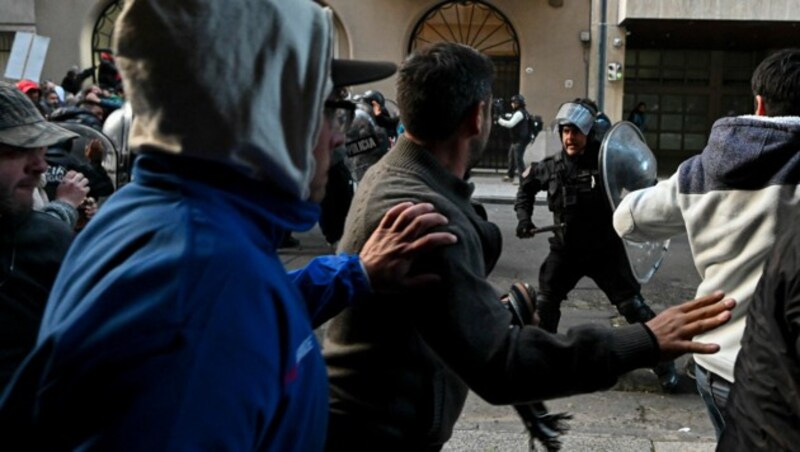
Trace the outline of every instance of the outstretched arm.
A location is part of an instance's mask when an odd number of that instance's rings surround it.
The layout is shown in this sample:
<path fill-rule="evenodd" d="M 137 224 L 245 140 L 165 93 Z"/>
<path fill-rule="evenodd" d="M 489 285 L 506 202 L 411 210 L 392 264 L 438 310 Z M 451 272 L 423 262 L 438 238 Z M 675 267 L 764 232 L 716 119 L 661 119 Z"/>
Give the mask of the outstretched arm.
<path fill-rule="evenodd" d="M 660 360 L 665 361 L 670 361 L 686 353 L 711 354 L 720 350 L 719 344 L 700 343 L 691 341 L 696 336 L 711 330 L 727 322 L 731 317 L 731 311 L 735 305 L 735 301 L 729 298 L 723 300 L 724 294 L 718 291 L 713 294 L 680 304 L 667 309 L 645 324 L 655 336 L 660 349 Z"/>
<path fill-rule="evenodd" d="M 523 120 L 524 116 L 520 110 L 516 110 L 513 114 L 510 119 L 499 118 L 496 122 L 500 125 L 507 128 L 512 128 L 516 126 L 519 122 Z"/>
<path fill-rule="evenodd" d="M 440 277 L 434 274 L 408 275 L 414 258 L 436 247 L 457 242 L 456 236 L 446 232 L 429 232 L 433 228 L 447 224 L 447 218 L 434 211 L 433 205 L 426 203 L 415 204 L 406 202 L 397 205 L 389 210 L 362 249 L 358 256 L 344 254 L 315 258 L 304 268 L 290 272 L 289 275 L 303 294 L 315 327 L 319 325 L 362 296 L 372 292 L 390 292 L 405 288 L 417 287 L 438 281 Z"/>
<path fill-rule="evenodd" d="M 665 240 L 684 232 L 686 228 L 680 208 L 678 188 L 678 172 L 671 177 L 658 183 L 654 186 L 634 191 L 624 196 L 613 214 L 613 224 L 618 236 L 634 241 Z"/>

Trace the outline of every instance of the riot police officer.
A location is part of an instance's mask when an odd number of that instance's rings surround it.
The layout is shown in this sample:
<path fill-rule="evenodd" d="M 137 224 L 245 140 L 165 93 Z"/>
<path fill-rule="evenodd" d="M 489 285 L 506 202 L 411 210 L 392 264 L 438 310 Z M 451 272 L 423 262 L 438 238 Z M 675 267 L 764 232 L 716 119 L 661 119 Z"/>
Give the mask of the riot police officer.
<path fill-rule="evenodd" d="M 535 226 L 531 220 L 536 192 L 547 191 L 547 202 L 555 223 L 564 225 L 550 240 L 550 252 L 540 269 L 537 301 L 541 328 L 556 333 L 560 317 L 560 305 L 581 278 L 587 276 L 593 279 L 628 323 L 644 322 L 656 316 L 640 294 L 640 285 L 632 273 L 623 244 L 613 228 L 611 207 L 603 192 L 598 166 L 600 140 L 598 135 L 604 132 L 604 124 L 598 122 L 598 109 L 590 99 L 577 99 L 561 106 L 554 122 L 561 144 L 560 152 L 539 162 L 535 162 L 525 171 L 516 199 L 515 208 L 519 222 L 516 233 L 521 238 L 532 236 Z M 674 363 L 665 363 L 654 369 L 664 390 L 673 391 L 679 382 Z"/>
<path fill-rule="evenodd" d="M 370 106 L 375 121 L 377 125 L 385 129 L 387 135 L 392 142 L 397 138 L 397 133 L 398 119 L 392 117 L 386 106 L 385 98 L 381 92 L 376 90 L 368 90 L 363 94 L 362 99 L 366 104 Z"/>

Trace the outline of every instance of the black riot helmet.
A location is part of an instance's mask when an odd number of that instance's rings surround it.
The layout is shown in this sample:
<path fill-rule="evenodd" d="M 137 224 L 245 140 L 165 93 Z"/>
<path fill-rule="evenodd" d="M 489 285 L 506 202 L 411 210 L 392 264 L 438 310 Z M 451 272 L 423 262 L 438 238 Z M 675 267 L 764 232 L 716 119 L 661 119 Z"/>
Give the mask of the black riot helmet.
<path fill-rule="evenodd" d="M 511 103 L 515 103 L 519 106 L 517 107 L 520 108 L 525 107 L 525 99 L 522 95 L 518 94 L 515 95 L 511 96 L 510 101 Z"/>
<path fill-rule="evenodd" d="M 368 104 L 371 104 L 371 101 L 374 101 L 378 103 L 381 109 L 385 108 L 385 99 L 381 92 L 374 90 L 367 90 L 362 96 L 362 100 Z"/>

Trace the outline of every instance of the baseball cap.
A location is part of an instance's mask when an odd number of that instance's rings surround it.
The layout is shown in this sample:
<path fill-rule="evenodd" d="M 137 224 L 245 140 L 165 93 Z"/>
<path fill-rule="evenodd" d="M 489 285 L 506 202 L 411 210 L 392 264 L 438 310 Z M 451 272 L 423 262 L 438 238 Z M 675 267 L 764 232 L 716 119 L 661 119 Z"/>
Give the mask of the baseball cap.
<path fill-rule="evenodd" d="M 39 91 L 41 94 L 41 89 L 39 86 L 39 84 L 31 80 L 23 79 L 16 84 L 16 87 L 21 91 L 26 94 L 33 90 Z"/>
<path fill-rule="evenodd" d="M 0 143 L 21 148 L 37 148 L 51 145 L 79 136 L 47 121 L 29 98 L 14 86 L 0 81 Z"/>
<path fill-rule="evenodd" d="M 386 78 L 394 74 L 398 67 L 392 62 L 335 59 L 334 59 L 331 61 L 331 77 L 335 88 L 340 88 L 348 86 L 361 84 Z"/>

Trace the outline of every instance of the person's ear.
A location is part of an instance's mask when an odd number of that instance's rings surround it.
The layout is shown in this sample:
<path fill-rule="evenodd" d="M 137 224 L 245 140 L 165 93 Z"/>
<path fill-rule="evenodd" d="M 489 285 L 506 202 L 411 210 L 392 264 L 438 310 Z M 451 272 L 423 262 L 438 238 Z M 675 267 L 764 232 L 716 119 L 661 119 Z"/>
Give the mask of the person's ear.
<path fill-rule="evenodd" d="M 470 135 L 477 135 L 481 134 L 484 125 L 485 113 L 486 101 L 480 101 L 470 108 L 467 115 L 467 129 Z"/>
<path fill-rule="evenodd" d="M 766 116 L 765 103 L 763 97 L 760 95 L 756 95 L 755 98 L 755 114 L 758 116 Z"/>

